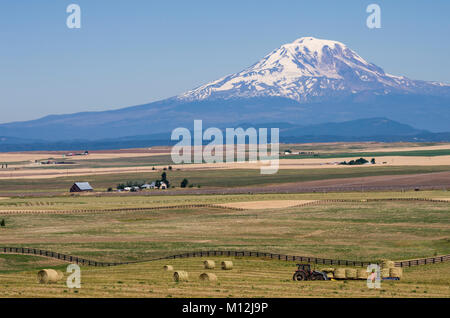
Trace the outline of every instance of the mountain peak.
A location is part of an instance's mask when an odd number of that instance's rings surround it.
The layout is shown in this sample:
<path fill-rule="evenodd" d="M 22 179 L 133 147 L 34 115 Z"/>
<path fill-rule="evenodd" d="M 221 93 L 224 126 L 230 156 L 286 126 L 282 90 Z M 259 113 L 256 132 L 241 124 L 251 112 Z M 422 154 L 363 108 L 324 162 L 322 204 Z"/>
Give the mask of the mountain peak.
<path fill-rule="evenodd" d="M 430 83 L 422 81 L 414 81 L 404 77 L 386 74 L 383 69 L 365 60 L 354 51 L 341 42 L 310 37 L 302 37 L 292 42 L 282 45 L 251 66 L 238 73 L 229 75 L 178 96 L 179 100 L 191 101 L 208 99 L 221 99 L 263 97 L 280 97 L 292 99 L 301 102 L 307 102 L 319 100 L 332 99 L 338 96 L 347 96 L 362 92 L 369 92 L 379 95 L 394 93 L 432 93 L 442 87 L 447 85 L 440 83 Z"/>
<path fill-rule="evenodd" d="M 320 51 L 326 46 L 333 48 L 337 45 L 343 47 L 347 47 L 342 43 L 337 41 L 321 39 L 316 38 L 312 37 L 302 37 L 290 43 L 283 45 L 286 46 L 300 46 L 308 48 L 311 51 Z"/>

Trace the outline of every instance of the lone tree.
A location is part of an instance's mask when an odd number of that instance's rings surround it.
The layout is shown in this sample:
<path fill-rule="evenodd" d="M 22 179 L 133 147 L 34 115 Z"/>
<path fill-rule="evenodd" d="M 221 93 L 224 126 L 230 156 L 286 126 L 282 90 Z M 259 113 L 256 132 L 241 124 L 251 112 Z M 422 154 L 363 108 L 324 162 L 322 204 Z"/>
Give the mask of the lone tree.
<path fill-rule="evenodd" d="M 182 188 L 186 188 L 189 182 L 188 183 L 188 179 L 184 178 L 181 183 L 180 186 Z"/>
<path fill-rule="evenodd" d="M 165 183 L 167 186 L 168 189 L 170 187 L 170 183 L 168 179 L 167 180 L 167 176 L 166 172 L 163 172 L 161 176 L 161 180 L 160 181 Z"/>
<path fill-rule="evenodd" d="M 5 221 L 3 218 L 0 222 L 0 226 L 3 227 L 5 227 Z"/>
<path fill-rule="evenodd" d="M 372 158 L 371 160 L 371 164 L 375 164 L 375 158 Z"/>

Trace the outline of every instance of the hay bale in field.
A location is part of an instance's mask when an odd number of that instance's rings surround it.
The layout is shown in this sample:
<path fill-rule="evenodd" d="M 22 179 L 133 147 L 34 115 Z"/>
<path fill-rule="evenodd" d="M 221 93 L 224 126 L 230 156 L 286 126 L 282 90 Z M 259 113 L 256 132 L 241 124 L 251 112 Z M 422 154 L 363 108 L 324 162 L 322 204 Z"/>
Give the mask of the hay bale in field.
<path fill-rule="evenodd" d="M 345 279 L 346 277 L 346 272 L 345 268 L 337 268 L 336 270 L 335 268 L 334 274 L 334 278 L 339 279 Z"/>
<path fill-rule="evenodd" d="M 382 268 L 381 271 L 381 276 L 382 278 L 389 277 L 390 277 L 390 269 L 388 268 Z"/>
<path fill-rule="evenodd" d="M 369 274 L 365 268 L 363 269 L 358 269 L 357 272 L 357 279 L 367 280 L 366 279 L 368 278 Z"/>
<path fill-rule="evenodd" d="M 214 269 L 215 267 L 215 261 L 211 260 L 205 260 L 204 263 L 204 268 L 207 269 Z"/>
<path fill-rule="evenodd" d="M 320 270 L 324 272 L 327 273 L 333 273 L 335 270 L 335 268 L 324 268 Z"/>
<path fill-rule="evenodd" d="M 58 281 L 63 279 L 64 277 L 64 273 L 61 271 L 57 271 L 58 277 Z"/>
<path fill-rule="evenodd" d="M 391 261 L 392 260 L 383 259 L 381 263 L 381 268 L 391 268 L 395 267 L 395 262 Z"/>
<path fill-rule="evenodd" d="M 327 272 L 326 274 L 329 279 L 333 279 L 334 277 L 334 276 L 333 272 Z"/>
<path fill-rule="evenodd" d="M 62 279 L 62 278 L 58 273 L 58 272 L 52 269 L 42 269 L 44 270 L 40 270 L 37 275 L 37 279 L 39 283 L 44 284 L 55 283 Z"/>
<path fill-rule="evenodd" d="M 183 271 L 179 271 L 174 273 L 173 274 L 173 280 L 177 282 L 187 282 L 189 278 L 189 276 L 187 272 Z"/>
<path fill-rule="evenodd" d="M 221 266 L 223 271 L 224 270 L 231 270 L 233 267 L 233 262 L 231 261 L 222 261 Z"/>
<path fill-rule="evenodd" d="M 390 277 L 402 278 L 403 272 L 401 267 L 396 267 L 388 269 L 390 270 Z"/>
<path fill-rule="evenodd" d="M 200 280 L 205 281 L 217 281 L 217 276 L 215 274 L 211 273 L 203 273 L 199 276 Z"/>
<path fill-rule="evenodd" d="M 166 271 L 173 271 L 174 270 L 173 266 L 169 265 L 164 265 L 163 269 Z"/>
<path fill-rule="evenodd" d="M 353 268 L 346 268 L 345 270 L 345 274 L 347 279 L 357 279 L 357 270 Z"/>

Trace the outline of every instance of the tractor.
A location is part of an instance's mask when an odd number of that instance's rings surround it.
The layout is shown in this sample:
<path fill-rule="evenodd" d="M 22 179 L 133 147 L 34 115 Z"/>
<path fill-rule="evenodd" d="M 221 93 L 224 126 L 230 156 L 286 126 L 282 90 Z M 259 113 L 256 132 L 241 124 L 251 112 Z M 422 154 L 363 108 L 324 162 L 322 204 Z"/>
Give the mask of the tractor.
<path fill-rule="evenodd" d="M 298 267 L 297 271 L 294 273 L 293 278 L 294 281 L 298 281 L 317 280 L 329 280 L 328 276 L 324 272 L 320 271 L 311 270 L 311 265 L 309 264 L 296 264 Z"/>

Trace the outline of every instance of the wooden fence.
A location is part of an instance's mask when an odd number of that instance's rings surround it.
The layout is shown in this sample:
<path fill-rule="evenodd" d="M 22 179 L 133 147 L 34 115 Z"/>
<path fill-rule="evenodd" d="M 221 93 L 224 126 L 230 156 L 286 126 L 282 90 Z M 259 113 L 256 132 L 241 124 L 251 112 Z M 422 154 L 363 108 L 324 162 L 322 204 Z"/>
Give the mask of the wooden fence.
<path fill-rule="evenodd" d="M 7 254 L 20 254 L 33 255 L 52 258 L 72 263 L 89 266 L 104 267 L 146 262 L 161 260 L 189 258 L 196 257 L 211 257 L 215 256 L 238 257 L 251 257 L 264 258 L 303 263 L 308 263 L 320 265 L 329 265 L 346 266 L 365 267 L 375 262 L 370 262 L 346 260 L 339 260 L 300 256 L 296 256 L 253 251 L 197 251 L 150 259 L 137 261 L 121 262 L 102 262 L 90 260 L 74 256 L 45 250 L 30 248 L 4 247 L 0 247 L 0 253 Z M 395 266 L 400 267 L 407 267 L 428 264 L 438 263 L 450 260 L 450 255 L 445 255 L 435 257 L 412 260 L 400 261 L 395 262 Z"/>
<path fill-rule="evenodd" d="M 411 260 L 396 261 L 395 264 L 396 267 L 408 267 L 422 265 L 439 263 L 443 262 L 448 261 L 450 260 L 450 255 L 442 255 L 444 256 L 439 256 L 428 258 L 417 259 Z"/>
<path fill-rule="evenodd" d="M 215 204 L 201 204 L 179 205 L 161 206 L 120 208 L 102 209 L 85 209 L 63 210 L 0 210 L 0 215 L 17 214 L 54 214 L 87 213 L 118 212 L 137 212 L 151 210 L 174 209 L 204 208 L 206 207 L 217 208 L 239 211 L 243 211 L 247 210 L 243 208 L 223 206 L 217 203 Z M 317 205 L 329 203 L 352 203 L 371 202 L 394 201 L 418 201 L 433 202 L 450 203 L 450 201 L 446 200 L 423 198 L 380 198 L 378 199 L 364 199 L 360 200 L 354 199 L 333 199 L 317 200 L 300 204 L 290 207 L 291 208 L 313 205 Z"/>

